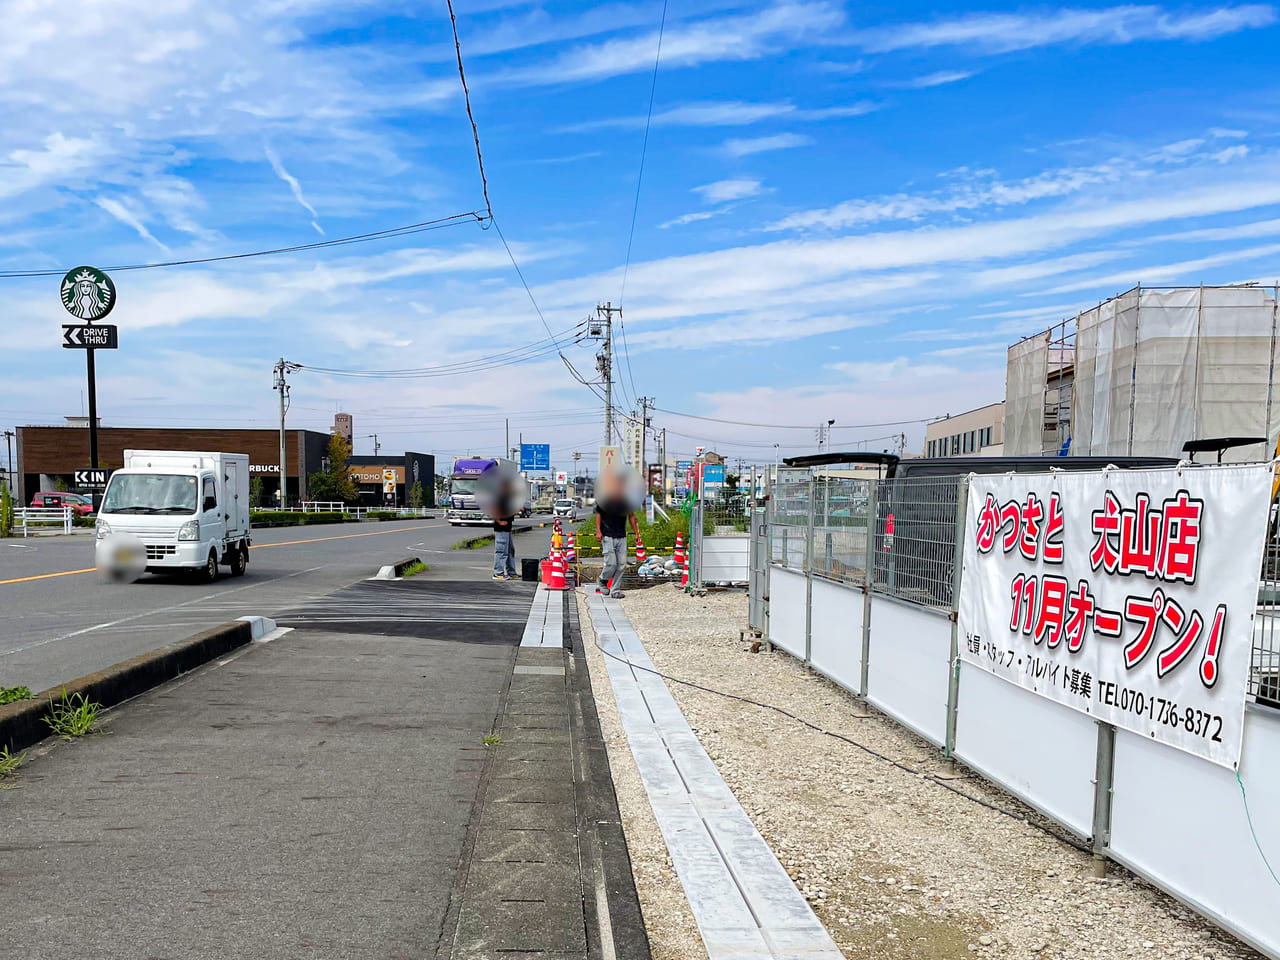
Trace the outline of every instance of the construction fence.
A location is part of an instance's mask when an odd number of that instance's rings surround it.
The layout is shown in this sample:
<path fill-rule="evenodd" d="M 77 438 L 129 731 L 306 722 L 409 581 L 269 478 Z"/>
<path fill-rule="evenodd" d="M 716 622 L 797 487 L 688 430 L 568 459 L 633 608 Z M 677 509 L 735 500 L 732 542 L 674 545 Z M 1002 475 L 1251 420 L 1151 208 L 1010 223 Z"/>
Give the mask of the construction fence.
<path fill-rule="evenodd" d="M 957 621 L 963 536 L 967 526 L 967 477 L 879 480 L 826 479 L 784 470 L 760 514 L 752 549 L 751 618 L 770 642 L 867 702 L 1088 843 L 1098 858 L 1119 862 L 1272 958 L 1280 958 L 1280 886 L 1267 862 L 1280 869 L 1280 797 L 1280 716 L 1280 538 L 1271 530 L 1261 574 L 1240 761 L 1234 771 L 1097 719 L 1010 683 L 963 659 Z"/>

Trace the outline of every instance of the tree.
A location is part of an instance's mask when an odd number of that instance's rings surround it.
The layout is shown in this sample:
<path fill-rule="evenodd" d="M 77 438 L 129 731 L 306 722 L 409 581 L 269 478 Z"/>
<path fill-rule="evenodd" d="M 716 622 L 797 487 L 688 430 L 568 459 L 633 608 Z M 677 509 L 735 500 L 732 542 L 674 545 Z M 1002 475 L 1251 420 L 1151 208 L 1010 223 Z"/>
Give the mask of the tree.
<path fill-rule="evenodd" d="M 349 460 L 351 456 L 351 445 L 340 434 L 334 433 L 330 438 L 326 465 L 321 471 L 311 474 L 308 480 L 308 490 L 312 501 L 354 503 L 359 501 L 359 493 L 350 471 Z"/>
<path fill-rule="evenodd" d="M 250 506 L 253 508 L 259 508 L 263 506 L 263 481 L 262 477 L 254 475 L 250 481 Z"/>
<path fill-rule="evenodd" d="M 8 483 L 0 483 L 0 537 L 6 537 L 11 535 L 14 522 L 14 510 L 13 501 Z"/>
<path fill-rule="evenodd" d="M 408 506 L 412 508 L 422 508 L 425 504 L 425 495 L 423 485 L 420 481 L 416 481 L 410 488 L 408 496 Z"/>

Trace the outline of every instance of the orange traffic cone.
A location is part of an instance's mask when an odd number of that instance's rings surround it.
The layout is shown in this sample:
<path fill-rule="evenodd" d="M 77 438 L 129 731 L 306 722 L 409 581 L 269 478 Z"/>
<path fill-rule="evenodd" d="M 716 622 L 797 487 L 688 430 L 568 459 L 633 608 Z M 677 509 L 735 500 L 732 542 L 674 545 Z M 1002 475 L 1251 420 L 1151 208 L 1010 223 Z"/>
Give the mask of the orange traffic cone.
<path fill-rule="evenodd" d="M 682 567 L 684 562 L 684 546 L 682 533 L 678 531 L 673 558 L 678 569 Z"/>
<path fill-rule="evenodd" d="M 642 540 L 637 533 L 636 540 L 636 559 L 639 564 L 644 564 L 647 560 L 647 555 Z"/>
<path fill-rule="evenodd" d="M 683 570 L 681 584 L 680 583 L 681 588 L 688 588 L 690 577 L 690 557 L 687 552 L 684 557 Z"/>
<path fill-rule="evenodd" d="M 558 548 L 553 548 L 551 555 L 550 581 L 547 586 L 549 590 L 562 590 L 566 589 L 566 582 L 564 562 L 561 554 Z"/>

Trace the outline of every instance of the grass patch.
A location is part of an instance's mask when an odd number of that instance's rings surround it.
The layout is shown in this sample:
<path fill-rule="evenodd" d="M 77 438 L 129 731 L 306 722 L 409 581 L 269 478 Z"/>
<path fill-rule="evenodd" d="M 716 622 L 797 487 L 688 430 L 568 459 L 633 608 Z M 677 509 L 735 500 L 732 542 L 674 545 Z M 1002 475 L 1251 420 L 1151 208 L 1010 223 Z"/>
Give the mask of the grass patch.
<path fill-rule="evenodd" d="M 428 566 L 421 561 L 417 561 L 406 568 L 402 571 L 401 576 L 403 578 L 411 577 L 427 570 Z"/>
<path fill-rule="evenodd" d="M 487 546 L 492 546 L 496 540 L 493 532 L 486 535 L 474 537 L 460 541 L 452 545 L 451 549 L 456 550 L 465 550 L 478 549 Z"/>
<path fill-rule="evenodd" d="M 14 754 L 10 752 L 8 745 L 0 750 L 0 779 L 6 778 L 15 772 L 19 766 L 23 763 L 26 757 L 25 753 Z"/>
<path fill-rule="evenodd" d="M 28 686 L 14 686 L 12 687 L 0 687 L 0 705 L 12 703 L 28 699 L 32 699 L 33 695 Z"/>
<path fill-rule="evenodd" d="M 68 740 L 93 732 L 97 727 L 102 705 L 90 701 L 82 694 L 76 694 L 68 697 L 64 689 L 62 700 L 56 703 L 51 701 L 51 714 L 44 719 L 54 733 Z"/>
<path fill-rule="evenodd" d="M 482 744 L 490 747 L 499 745 L 503 742 L 500 736 L 493 734 L 482 736 Z"/>

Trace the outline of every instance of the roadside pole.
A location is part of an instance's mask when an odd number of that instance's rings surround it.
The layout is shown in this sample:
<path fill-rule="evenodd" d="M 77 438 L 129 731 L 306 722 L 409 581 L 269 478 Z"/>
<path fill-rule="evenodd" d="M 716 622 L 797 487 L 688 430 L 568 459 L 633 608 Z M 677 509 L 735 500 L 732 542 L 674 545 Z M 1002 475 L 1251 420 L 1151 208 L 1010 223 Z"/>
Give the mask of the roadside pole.
<path fill-rule="evenodd" d="M 96 469 L 99 463 L 95 355 L 96 349 L 118 349 L 118 328 L 112 324 L 92 325 L 111 313 L 117 298 L 114 283 L 106 273 L 88 265 L 74 268 L 65 274 L 60 285 L 60 298 L 66 311 L 84 324 L 63 324 L 62 331 L 64 348 L 85 350 L 86 356 L 89 444 L 89 469 Z"/>

